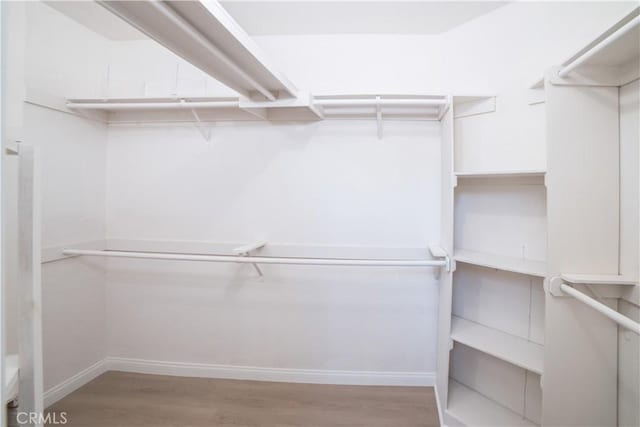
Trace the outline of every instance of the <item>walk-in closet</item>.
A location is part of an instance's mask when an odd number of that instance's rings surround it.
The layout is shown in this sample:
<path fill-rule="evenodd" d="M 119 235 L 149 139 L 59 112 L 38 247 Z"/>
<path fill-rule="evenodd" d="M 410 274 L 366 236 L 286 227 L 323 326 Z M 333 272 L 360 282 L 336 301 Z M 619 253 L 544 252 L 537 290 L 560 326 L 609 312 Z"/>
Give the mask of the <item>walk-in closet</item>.
<path fill-rule="evenodd" d="M 637 1 L 516 2 L 512 1 L 139 0 L 47 1 L 1 1 L 1 151 L 0 427 L 69 425 L 78 427 L 340 426 L 383 427 L 640 427 L 640 6 Z"/>

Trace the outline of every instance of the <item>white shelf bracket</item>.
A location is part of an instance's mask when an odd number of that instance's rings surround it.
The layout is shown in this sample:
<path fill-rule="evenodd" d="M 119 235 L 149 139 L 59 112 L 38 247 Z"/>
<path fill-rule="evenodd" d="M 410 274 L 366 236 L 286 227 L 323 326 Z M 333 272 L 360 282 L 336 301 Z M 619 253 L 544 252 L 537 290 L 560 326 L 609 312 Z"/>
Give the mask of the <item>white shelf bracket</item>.
<path fill-rule="evenodd" d="M 441 106 L 439 112 L 438 117 L 438 121 L 442 121 L 442 120 L 448 111 L 451 105 L 452 101 L 451 96 L 448 96 L 447 99 L 447 103 Z"/>
<path fill-rule="evenodd" d="M 435 245 L 429 245 L 429 250 L 432 256 L 435 258 L 445 259 L 446 263 L 445 267 L 447 272 L 452 272 L 452 262 L 451 258 L 447 252 L 443 247 L 433 244 Z"/>
<path fill-rule="evenodd" d="M 590 307 L 601 314 L 625 328 L 640 336 L 640 323 L 633 320 L 625 316 L 597 300 L 576 289 L 568 283 L 568 278 L 560 276 L 554 276 L 549 282 L 549 290 L 550 294 L 556 297 L 571 297 Z M 583 283 L 582 284 L 588 285 L 591 283 Z"/>
<path fill-rule="evenodd" d="M 198 114 L 196 109 L 186 103 L 184 99 L 181 99 L 180 102 L 183 105 L 188 106 L 196 122 L 196 126 L 206 141 L 210 141 L 211 135 L 211 127 L 207 127 Z"/>
<path fill-rule="evenodd" d="M 233 253 L 239 256 L 251 256 L 251 252 L 256 251 L 264 246 L 268 243 L 265 241 L 260 241 L 254 243 L 241 246 L 233 249 Z M 262 280 L 264 276 L 262 271 L 256 263 L 252 263 L 252 265 L 256 271 L 260 279 Z"/>
<path fill-rule="evenodd" d="M 6 154 L 9 155 L 18 155 L 19 153 L 19 147 L 20 141 L 14 141 L 16 142 L 9 143 L 5 146 Z"/>
<path fill-rule="evenodd" d="M 377 129 L 377 133 L 378 139 L 382 139 L 383 135 L 382 111 L 382 107 L 380 102 L 381 98 L 380 96 L 376 96 L 376 109 Z"/>

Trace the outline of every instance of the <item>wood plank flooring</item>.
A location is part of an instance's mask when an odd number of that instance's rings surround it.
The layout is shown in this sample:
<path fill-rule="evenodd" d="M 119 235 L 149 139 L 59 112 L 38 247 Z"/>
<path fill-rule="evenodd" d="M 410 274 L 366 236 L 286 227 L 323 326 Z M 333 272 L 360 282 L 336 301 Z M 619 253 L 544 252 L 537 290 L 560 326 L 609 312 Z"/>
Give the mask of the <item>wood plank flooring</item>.
<path fill-rule="evenodd" d="M 107 372 L 48 408 L 49 412 L 67 412 L 68 426 L 95 427 L 154 427 L 255 426 L 266 427 L 305 426 L 422 427 L 439 425 L 434 389 L 429 387 L 343 386 L 175 377 L 117 372 Z"/>

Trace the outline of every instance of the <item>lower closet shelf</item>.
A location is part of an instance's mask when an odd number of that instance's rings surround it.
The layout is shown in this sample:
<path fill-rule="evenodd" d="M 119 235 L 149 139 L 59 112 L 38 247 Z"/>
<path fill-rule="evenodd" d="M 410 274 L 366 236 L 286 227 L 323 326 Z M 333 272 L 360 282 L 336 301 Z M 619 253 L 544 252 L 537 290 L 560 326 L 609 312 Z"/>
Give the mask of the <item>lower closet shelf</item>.
<path fill-rule="evenodd" d="M 451 416 L 467 426 L 484 426 L 535 427 L 537 425 L 518 414 L 506 408 L 477 392 L 450 378 L 449 383 L 449 393 L 447 411 Z"/>
<path fill-rule="evenodd" d="M 502 270 L 539 277 L 545 277 L 546 273 L 546 263 L 542 261 L 530 260 L 517 258 L 506 256 L 460 249 L 455 251 L 454 255 L 454 259 L 459 262 Z"/>
<path fill-rule="evenodd" d="M 459 317 L 453 316 L 451 330 L 451 337 L 453 341 L 460 343 L 520 367 L 541 375 L 543 371 L 544 349 L 542 345 L 524 339 Z"/>

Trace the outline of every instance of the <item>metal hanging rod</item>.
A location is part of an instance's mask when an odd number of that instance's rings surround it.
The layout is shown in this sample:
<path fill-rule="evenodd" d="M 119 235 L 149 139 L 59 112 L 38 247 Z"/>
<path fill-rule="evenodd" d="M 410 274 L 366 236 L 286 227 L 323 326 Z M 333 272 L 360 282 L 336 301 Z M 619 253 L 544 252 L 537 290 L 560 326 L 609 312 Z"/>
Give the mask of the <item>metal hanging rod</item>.
<path fill-rule="evenodd" d="M 314 99 L 314 104 L 326 107 L 347 107 L 370 106 L 374 107 L 381 106 L 395 106 L 399 107 L 406 106 L 439 106 L 448 104 L 448 99 L 417 99 L 413 98 L 405 99 L 378 99 L 372 98 L 370 99 Z"/>
<path fill-rule="evenodd" d="M 152 259 L 167 260 L 190 261 L 217 262 L 261 264 L 313 265 L 350 266 L 406 267 L 449 267 L 449 259 L 423 260 L 405 260 L 347 259 L 311 258 L 281 257 L 235 256 L 227 255 L 205 255 L 147 252 L 101 250 L 70 249 L 63 249 L 62 254 L 69 256 L 99 256 L 125 258 Z"/>
<path fill-rule="evenodd" d="M 565 283 L 564 279 L 561 277 L 553 277 L 550 282 L 550 291 L 552 295 L 557 296 L 568 295 L 585 304 L 607 317 L 621 326 L 639 335 L 640 335 L 640 323 L 637 322 L 625 316 L 583 293 Z"/>
<path fill-rule="evenodd" d="M 577 57 L 572 59 L 570 63 L 565 65 L 558 73 L 558 77 L 565 77 L 572 71 L 591 57 L 617 40 L 628 32 L 640 23 L 640 16 L 636 16 L 636 17 L 624 25 L 604 39 L 582 53 Z"/>

